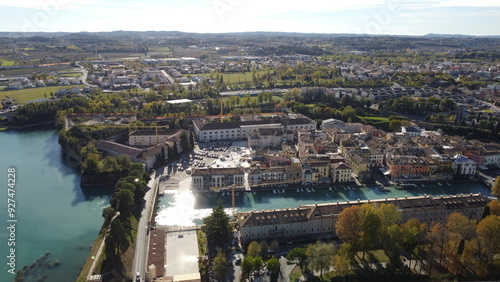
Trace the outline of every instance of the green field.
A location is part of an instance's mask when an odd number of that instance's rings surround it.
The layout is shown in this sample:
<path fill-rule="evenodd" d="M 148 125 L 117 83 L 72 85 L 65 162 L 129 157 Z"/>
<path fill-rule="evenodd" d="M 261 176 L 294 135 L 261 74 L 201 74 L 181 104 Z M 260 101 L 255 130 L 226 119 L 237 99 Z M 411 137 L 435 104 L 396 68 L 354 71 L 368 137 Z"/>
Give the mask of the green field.
<path fill-rule="evenodd" d="M 252 81 L 252 72 L 248 72 L 242 73 L 243 72 L 239 72 L 237 73 L 223 73 L 222 72 L 223 76 L 224 83 L 229 84 L 243 82 L 248 81 Z M 198 75 L 208 77 L 210 77 L 211 73 L 206 73 L 202 74 L 191 74 L 191 76 L 195 76 Z M 265 71 L 258 71 L 257 70 L 256 75 L 261 75 L 265 73 Z M 212 74 L 212 78 L 213 76 L 214 80 L 217 74 Z"/>
<path fill-rule="evenodd" d="M 169 52 L 172 50 L 168 47 L 164 46 L 165 47 L 153 47 L 150 52 Z"/>
<path fill-rule="evenodd" d="M 69 86 L 62 86 L 42 87 L 25 89 L 17 90 L 4 91 L 0 91 L 0 100 L 7 98 L 13 99 L 21 103 L 34 100 L 45 98 L 45 93 L 47 94 L 47 98 L 50 98 L 50 92 L 54 93 L 58 90 L 62 88 L 69 89 L 75 87 L 82 87 L 85 85 L 71 85 Z"/>
<path fill-rule="evenodd" d="M 359 116 L 358 116 L 357 115 L 358 118 L 366 120 L 366 122 L 367 124 L 375 126 L 377 128 L 384 130 L 388 130 L 389 128 L 389 124 L 390 122 L 388 118 L 380 117 Z"/>
<path fill-rule="evenodd" d="M 59 77 L 77 77 L 82 75 L 82 73 L 80 72 L 67 72 L 69 73 L 64 73 L 56 75 Z"/>
<path fill-rule="evenodd" d="M 0 59 L 1 65 L 2 66 L 11 66 L 15 64 L 15 61 L 11 61 L 3 59 Z"/>

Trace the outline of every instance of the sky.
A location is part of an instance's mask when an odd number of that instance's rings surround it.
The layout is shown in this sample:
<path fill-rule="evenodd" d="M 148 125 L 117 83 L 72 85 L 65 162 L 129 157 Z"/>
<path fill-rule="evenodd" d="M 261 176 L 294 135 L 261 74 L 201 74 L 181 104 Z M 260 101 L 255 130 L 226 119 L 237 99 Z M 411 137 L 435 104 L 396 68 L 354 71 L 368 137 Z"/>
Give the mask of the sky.
<path fill-rule="evenodd" d="M 119 0 L 0 0 L 0 31 L 10 32 L 21 31 L 65 32 L 130 30 L 137 31 L 175 31 L 207 33 L 258 31 L 298 32 L 307 33 L 340 33 L 401 35 L 450 34 L 485 35 L 500 35 L 500 0 L 438 0 L 434 1 L 422 0 L 299 0 L 161 0 Z"/>

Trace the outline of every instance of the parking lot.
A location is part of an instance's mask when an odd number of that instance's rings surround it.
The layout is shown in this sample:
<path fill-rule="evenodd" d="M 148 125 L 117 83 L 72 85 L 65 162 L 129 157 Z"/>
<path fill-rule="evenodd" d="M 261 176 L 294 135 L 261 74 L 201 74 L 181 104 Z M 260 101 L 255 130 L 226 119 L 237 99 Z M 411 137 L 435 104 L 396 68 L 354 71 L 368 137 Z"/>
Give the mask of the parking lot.
<path fill-rule="evenodd" d="M 179 165 L 181 171 L 185 168 L 189 174 L 194 168 L 215 167 L 228 167 L 249 166 L 249 165 L 246 161 L 251 159 L 250 151 L 247 147 L 247 141 L 236 141 L 234 142 L 216 142 L 198 143 L 198 145 L 183 163 Z"/>

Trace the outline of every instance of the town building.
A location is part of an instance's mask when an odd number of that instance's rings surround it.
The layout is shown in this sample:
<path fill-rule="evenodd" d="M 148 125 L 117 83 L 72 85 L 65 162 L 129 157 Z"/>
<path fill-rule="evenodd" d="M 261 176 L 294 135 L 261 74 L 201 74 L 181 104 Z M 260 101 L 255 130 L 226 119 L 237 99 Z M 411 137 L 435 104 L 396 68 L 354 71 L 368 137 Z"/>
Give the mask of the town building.
<path fill-rule="evenodd" d="M 165 144 L 161 144 L 142 149 L 137 148 L 114 142 L 110 141 L 102 140 L 97 141 L 97 149 L 102 151 L 111 156 L 126 156 L 133 162 L 139 162 L 144 164 L 146 170 L 148 171 L 153 168 L 153 167 L 156 162 L 158 157 L 161 156 L 162 148 L 166 159 L 168 156 L 168 146 Z"/>
<path fill-rule="evenodd" d="M 217 168 L 207 167 L 209 168 L 197 168 L 193 170 L 191 174 L 192 186 L 192 190 L 195 192 L 204 192 L 211 191 L 211 189 L 225 188 L 229 188 L 233 186 L 233 185 L 237 188 L 242 188 L 244 185 L 244 172 L 242 168 L 238 167 L 224 168 L 225 167 Z"/>
<path fill-rule="evenodd" d="M 280 128 L 284 134 L 290 131 L 295 132 L 298 130 L 312 130 L 316 129 L 316 122 L 308 118 L 301 116 L 291 116 L 294 118 L 275 118 L 259 120 L 220 122 L 212 122 L 206 119 L 199 119 L 193 120 L 193 123 L 195 135 L 198 141 L 205 142 L 224 140 L 236 140 L 247 139 L 251 134 L 259 131 L 259 129 Z M 281 142 L 277 145 L 278 147 Z"/>
<path fill-rule="evenodd" d="M 128 142 L 130 146 L 151 146 L 164 143 L 168 141 L 176 142 L 180 142 L 180 136 L 183 132 L 182 130 L 161 128 L 155 129 L 157 128 L 148 128 L 146 129 L 142 129 L 134 131 L 129 134 Z M 186 132 L 187 136 L 190 135 Z"/>
<path fill-rule="evenodd" d="M 457 179 L 472 179 L 476 176 L 476 171 L 477 163 L 462 155 L 455 155 L 453 158 L 453 170 L 455 175 Z"/>
<path fill-rule="evenodd" d="M 332 183 L 344 183 L 352 181 L 352 169 L 348 164 L 341 162 L 340 163 L 336 163 L 330 164 L 331 169 L 330 172 L 330 176 Z"/>

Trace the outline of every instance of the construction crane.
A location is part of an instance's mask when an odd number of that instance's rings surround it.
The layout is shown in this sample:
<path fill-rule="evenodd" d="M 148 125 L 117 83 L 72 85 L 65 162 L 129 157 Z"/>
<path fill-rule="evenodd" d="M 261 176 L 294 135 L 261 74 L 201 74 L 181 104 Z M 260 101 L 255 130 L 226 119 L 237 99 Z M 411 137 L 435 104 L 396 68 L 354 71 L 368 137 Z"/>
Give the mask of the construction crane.
<path fill-rule="evenodd" d="M 235 202 L 235 192 L 236 188 L 243 188 L 246 186 L 238 186 L 233 184 L 229 187 L 220 187 L 222 188 L 211 187 L 210 189 L 215 192 L 225 191 L 230 189 L 231 190 L 232 202 L 232 209 L 233 225 L 234 223 L 233 227 L 235 227 L 236 221 Z"/>

